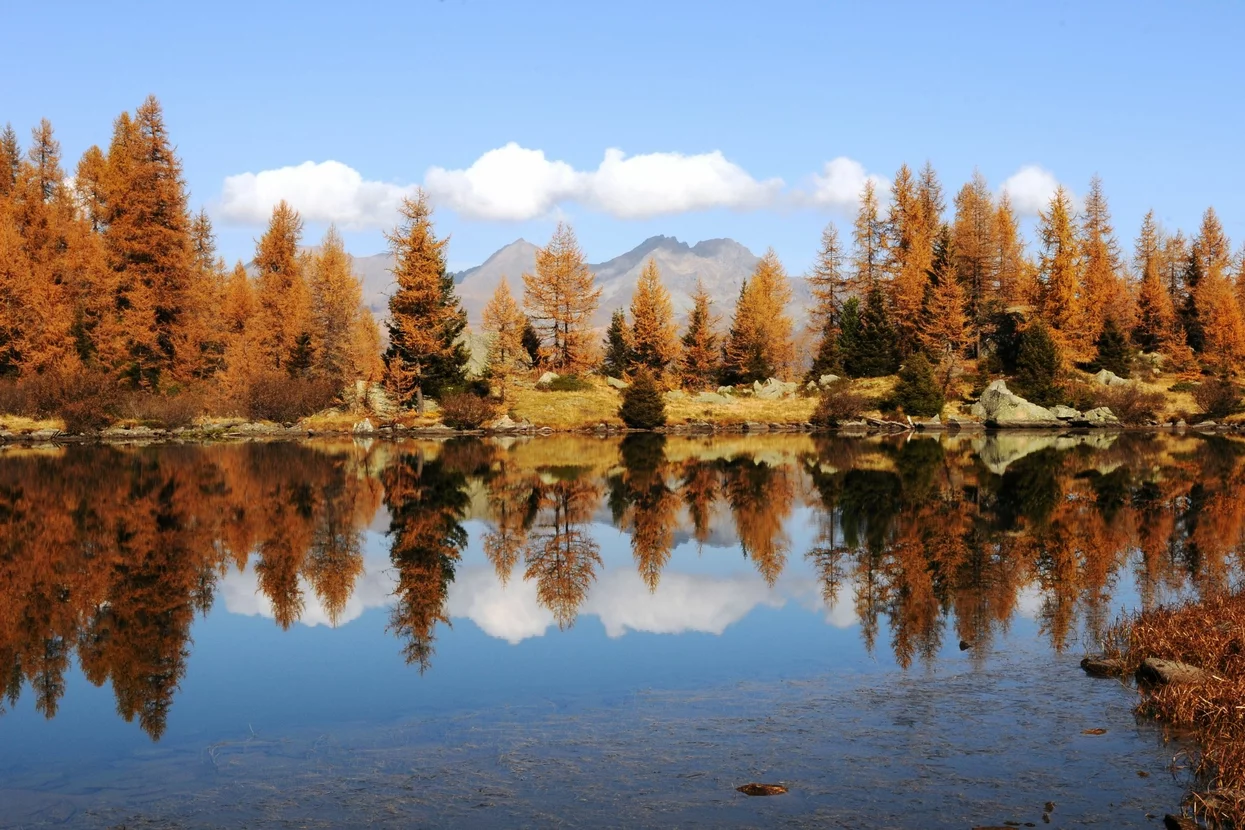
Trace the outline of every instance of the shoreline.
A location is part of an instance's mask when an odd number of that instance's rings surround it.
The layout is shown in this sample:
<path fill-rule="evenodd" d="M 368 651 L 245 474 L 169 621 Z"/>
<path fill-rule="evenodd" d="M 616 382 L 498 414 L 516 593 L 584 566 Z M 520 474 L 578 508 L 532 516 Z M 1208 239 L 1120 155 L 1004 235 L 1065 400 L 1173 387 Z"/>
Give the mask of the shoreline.
<path fill-rule="evenodd" d="M 616 424 L 574 427 L 530 424 L 478 429 L 455 429 L 439 423 L 426 425 L 382 424 L 376 427 L 366 418 L 348 427 L 314 427 L 245 421 L 227 425 L 168 429 L 145 427 L 111 427 L 100 432 L 72 434 L 51 427 L 17 432 L 0 429 L 0 447 L 30 445 L 204 443 L 267 440 L 299 440 L 319 438 L 367 438 L 550 437 L 560 435 L 590 435 L 607 436 L 633 434 L 690 435 L 756 435 L 791 433 L 860 438 L 882 435 L 993 435 L 1006 434 L 1073 435 L 1139 433 L 1168 434 L 1226 434 L 1245 433 L 1245 423 L 1206 422 L 1188 425 L 1167 424 L 1145 425 L 1003 425 L 974 422 L 934 425 L 870 419 L 837 427 L 818 427 L 809 423 L 699 422 L 664 426 L 652 429 L 635 429 Z"/>

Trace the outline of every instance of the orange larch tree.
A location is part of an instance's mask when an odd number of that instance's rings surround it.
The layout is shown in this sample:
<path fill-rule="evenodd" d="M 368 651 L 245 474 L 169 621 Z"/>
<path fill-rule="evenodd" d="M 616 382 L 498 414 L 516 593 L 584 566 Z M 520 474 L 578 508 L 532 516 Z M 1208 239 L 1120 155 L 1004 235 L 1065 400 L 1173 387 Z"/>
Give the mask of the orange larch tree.
<path fill-rule="evenodd" d="M 327 231 L 317 252 L 313 255 L 308 273 L 308 278 L 312 307 L 312 339 L 314 354 L 314 371 L 322 377 L 332 380 L 340 385 L 355 379 L 352 355 L 356 321 L 362 313 L 362 285 L 359 277 L 354 273 L 352 260 L 336 227 L 331 225 Z"/>
<path fill-rule="evenodd" d="M 787 274 L 776 254 L 771 248 L 759 261 L 753 273 L 742 287 L 725 347 L 724 372 L 728 379 L 736 382 L 759 381 L 772 376 L 785 377 L 794 365 L 794 347 L 792 341 L 792 321 L 785 310 L 791 299 L 791 290 Z"/>
<path fill-rule="evenodd" d="M 1093 176 L 1086 199 L 1081 231 L 1082 286 L 1080 292 L 1084 316 L 1085 336 L 1091 340 L 1096 339 L 1107 319 L 1112 319 L 1126 330 L 1131 326 L 1132 310 L 1127 291 L 1120 274 L 1121 269 L 1119 245 L 1115 238 L 1107 202 L 1100 177 Z"/>
<path fill-rule="evenodd" d="M 677 360 L 680 345 L 673 317 L 673 307 L 669 293 L 661 282 L 660 272 L 654 259 L 650 257 L 639 277 L 631 305 L 632 324 L 630 335 L 631 362 L 633 367 L 646 367 L 659 377 Z"/>
<path fill-rule="evenodd" d="M 537 251 L 535 274 L 522 274 L 525 288 L 524 302 L 533 325 L 542 338 L 546 365 L 558 371 L 571 373 L 588 369 L 594 362 L 588 328 L 599 303 L 602 290 L 594 285 L 594 276 L 588 267 L 571 226 L 560 221 L 549 243 Z"/>
<path fill-rule="evenodd" d="M 902 353 L 910 354 L 920 346 L 920 327 L 933 258 L 933 244 L 936 227 L 926 212 L 928 208 L 918 192 L 918 187 L 907 165 L 903 165 L 894 178 L 891 203 L 886 224 L 887 241 L 885 269 L 891 280 L 890 299 Z"/>
<path fill-rule="evenodd" d="M 702 280 L 698 279 L 696 289 L 692 296 L 693 306 L 689 313 L 685 332 L 681 340 L 681 376 L 684 386 L 695 389 L 713 385 L 717 379 L 721 354 L 718 331 L 719 319 L 712 311 L 712 300 Z"/>
<path fill-rule="evenodd" d="M 503 275 L 492 297 L 484 309 L 482 319 L 484 330 L 492 335 L 488 355 L 488 369 L 493 380 L 498 384 L 501 399 L 505 401 L 508 388 L 513 378 L 524 367 L 527 357 L 522 341 L 526 318 L 511 293 L 507 278 Z"/>
<path fill-rule="evenodd" d="M 997 295 L 996 244 L 994 237 L 997 225 L 995 209 L 986 180 L 978 171 L 974 171 L 973 179 L 963 186 L 955 198 L 955 216 L 951 226 L 951 257 L 956 277 L 966 292 L 967 311 L 975 332 L 982 332 L 990 305 Z"/>
<path fill-rule="evenodd" d="M 1040 269 L 1043 293 L 1043 313 L 1051 327 L 1057 331 L 1066 345 L 1074 350 L 1084 351 L 1086 344 L 1081 299 L 1078 292 L 1081 283 L 1080 274 L 1079 248 L 1074 230 L 1071 197 L 1061 185 L 1053 195 L 1047 210 L 1039 215 L 1039 236 L 1042 246 Z"/>
<path fill-rule="evenodd" d="M 311 355 L 312 302 L 304 271 L 305 262 L 299 255 L 303 223 L 299 213 L 283 199 L 274 207 L 267 230 L 259 239 L 253 264 L 257 272 L 255 295 L 256 369 L 284 370 L 293 376 L 310 369 Z"/>

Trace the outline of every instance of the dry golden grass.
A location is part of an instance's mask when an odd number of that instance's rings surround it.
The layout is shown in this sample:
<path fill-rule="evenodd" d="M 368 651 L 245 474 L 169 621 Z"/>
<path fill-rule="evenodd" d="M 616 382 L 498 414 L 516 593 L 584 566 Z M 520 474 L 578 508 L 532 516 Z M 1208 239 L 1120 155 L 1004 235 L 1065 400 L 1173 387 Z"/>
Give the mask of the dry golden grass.
<path fill-rule="evenodd" d="M 1241 826 L 1245 819 L 1245 593 L 1231 593 L 1173 607 L 1161 607 L 1129 616 L 1116 623 L 1108 633 L 1106 656 L 1120 658 L 1131 675 L 1146 657 L 1179 661 L 1203 669 L 1203 678 L 1194 682 L 1168 684 L 1145 690 L 1137 713 L 1183 729 L 1191 729 L 1202 747 L 1194 766 L 1198 786 L 1188 799 L 1194 810 L 1214 826 Z"/>
<path fill-rule="evenodd" d="M 23 434 L 48 429 L 65 430 L 65 423 L 59 419 L 42 419 L 16 415 L 0 415 L 0 430 L 5 430 L 15 434 Z"/>
<path fill-rule="evenodd" d="M 691 397 L 682 400 L 668 401 L 666 407 L 668 423 L 674 425 L 699 421 L 727 425 L 751 422 L 771 424 L 800 424 L 808 421 L 816 405 L 816 399 L 797 397 L 769 400 L 740 396 L 728 404 L 716 404 L 696 403 Z"/>
<path fill-rule="evenodd" d="M 501 407 L 502 411 L 510 411 L 517 420 L 526 420 L 538 427 L 547 426 L 554 429 L 573 429 L 596 426 L 601 423 L 618 425 L 622 423 L 617 414 L 621 401 L 618 391 L 605 384 L 603 380 L 594 378 L 589 381 L 592 385 L 591 390 L 561 392 L 553 391 L 540 391 L 531 387 L 516 385 L 509 390 L 507 400 Z"/>

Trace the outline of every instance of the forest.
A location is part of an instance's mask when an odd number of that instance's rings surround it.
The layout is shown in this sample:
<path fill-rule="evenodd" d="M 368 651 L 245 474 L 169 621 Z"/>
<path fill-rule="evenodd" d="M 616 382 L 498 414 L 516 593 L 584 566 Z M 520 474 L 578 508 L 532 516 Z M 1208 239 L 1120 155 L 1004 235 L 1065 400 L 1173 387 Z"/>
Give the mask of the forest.
<path fill-rule="evenodd" d="M 893 398 L 859 402 L 913 415 L 938 414 L 948 400 L 972 400 L 992 378 L 1007 376 L 1018 392 L 1043 405 L 1084 402 L 1078 372 L 1101 370 L 1198 393 L 1200 410 L 1226 416 L 1240 405 L 1233 377 L 1245 356 L 1245 254 L 1235 256 L 1213 207 L 1193 234 L 1165 228 L 1148 212 L 1127 254 L 1115 229 L 1101 180 L 1094 177 L 1082 202 L 1060 187 L 1040 214 L 1031 246 L 1006 193 L 995 195 L 979 173 L 948 198 L 933 166 L 899 168 L 886 195 L 866 184 L 848 243 L 828 224 L 806 280 L 813 299 L 804 331 L 791 315 L 792 281 L 775 252 L 767 251 L 728 309 L 719 310 L 702 286 L 685 320 L 677 320 L 655 261 L 647 262 L 628 309 L 617 308 L 604 335 L 591 323 L 601 297 L 572 228 L 561 223 L 515 290 L 503 279 L 483 314 L 484 370 L 470 373 L 467 320 L 446 264 L 447 240 L 436 235 L 432 206 L 421 192 L 406 201 L 388 238 L 395 280 L 383 329 L 363 302 L 361 286 L 337 230 L 307 241 L 298 211 L 284 201 L 275 206 L 250 263 L 227 264 L 218 256 L 207 212 L 191 212 L 181 164 L 156 98 L 116 118 L 107 150 L 93 145 L 68 172 L 50 122 L 36 125 L 25 148 L 10 125 L 0 135 L 0 413 L 62 420 L 69 432 L 91 431 L 122 420 L 184 426 L 207 414 L 290 422 L 332 406 L 366 408 L 369 397 L 354 392 L 381 385 L 399 405 L 422 411 L 424 398 L 451 398 L 475 427 L 494 415 L 512 388 L 528 388 L 547 371 L 563 376 L 556 390 L 572 393 L 593 387 L 589 377 L 652 378 L 660 389 L 709 390 L 776 378 L 816 382 L 829 374 L 854 379 L 899 376 Z M 1154 418 L 1165 386 L 1134 404 Z"/>

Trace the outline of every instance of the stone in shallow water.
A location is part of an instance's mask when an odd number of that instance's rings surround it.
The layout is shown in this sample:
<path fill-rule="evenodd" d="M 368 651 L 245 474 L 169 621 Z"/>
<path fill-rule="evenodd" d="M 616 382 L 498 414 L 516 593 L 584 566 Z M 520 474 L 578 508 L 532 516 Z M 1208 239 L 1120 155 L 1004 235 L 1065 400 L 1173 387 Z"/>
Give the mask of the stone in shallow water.
<path fill-rule="evenodd" d="M 1083 659 L 1080 664 L 1081 668 L 1089 675 L 1097 677 L 1118 677 L 1124 674 L 1124 666 L 1122 660 L 1097 656 L 1090 656 Z"/>
<path fill-rule="evenodd" d="M 1174 683 L 1184 683 L 1195 682 L 1205 677 L 1202 669 L 1181 662 L 1155 658 L 1146 658 L 1136 672 L 1137 681 L 1156 685 Z"/>
<path fill-rule="evenodd" d="M 788 787 L 778 784 L 771 784 L 749 783 L 736 788 L 738 791 L 750 796 L 770 796 L 788 793 Z"/>

